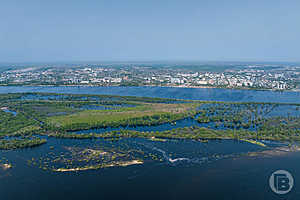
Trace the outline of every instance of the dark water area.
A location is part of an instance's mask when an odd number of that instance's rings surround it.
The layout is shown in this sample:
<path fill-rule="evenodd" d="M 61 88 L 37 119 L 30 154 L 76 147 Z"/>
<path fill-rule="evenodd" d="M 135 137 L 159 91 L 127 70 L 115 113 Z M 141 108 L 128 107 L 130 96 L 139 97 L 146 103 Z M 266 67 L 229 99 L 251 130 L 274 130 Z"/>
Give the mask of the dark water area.
<path fill-rule="evenodd" d="M 70 199 L 74 200 L 91 199 L 183 199 L 239 199 L 250 200 L 257 199 L 268 200 L 287 199 L 291 200 L 300 198 L 300 187 L 298 183 L 300 179 L 300 153 L 296 152 L 282 155 L 251 157 L 244 155 L 250 152 L 257 152 L 287 145 L 287 143 L 268 141 L 260 141 L 268 146 L 264 147 L 246 142 L 233 140 L 211 140 L 204 142 L 189 140 L 177 140 L 155 141 L 139 138 L 130 138 L 114 141 L 99 139 L 78 140 L 47 138 L 48 142 L 42 146 L 26 149 L 6 151 L 0 151 L 1 163 L 11 163 L 13 168 L 4 170 L 0 166 L 0 200 L 31 200 L 52 199 L 63 200 Z M 98 94 L 140 96 L 203 100 L 214 100 L 218 101 L 300 103 L 300 93 L 294 92 L 282 92 L 243 90 L 178 88 L 157 87 L 0 87 L 0 93 L 23 92 L 40 92 L 82 94 Z M 67 159 L 71 154 L 68 149 L 74 147 L 79 148 L 114 149 L 122 152 L 143 152 L 132 154 L 132 159 L 143 159 L 145 163 L 123 167 L 112 167 L 76 172 L 56 172 L 49 170 L 44 170 L 43 167 L 64 167 L 64 163 L 51 161 L 56 158 Z M 269 176 L 278 169 L 288 170 L 293 175 L 295 183 L 294 187 L 290 193 L 281 196 L 273 193 L 269 186 Z M 175 125 L 170 123 L 156 126 L 125 127 L 127 129 L 142 131 L 160 131 L 189 126 L 213 127 L 215 123 L 199 123 L 191 118 L 177 121 Z M 284 107 L 276 107 L 267 116 L 300 116 L 296 106 L 288 105 Z M 100 133 L 112 130 L 117 130 L 124 127 L 119 128 L 93 129 L 77 132 L 80 134 L 93 132 Z M 103 107 L 83 107 L 83 109 L 106 109 Z M 70 166 L 77 165 L 75 161 L 69 161 Z M 36 165 L 30 164 L 33 159 Z M 57 99 L 55 95 L 50 98 Z"/>
<path fill-rule="evenodd" d="M 114 142 L 102 140 L 90 140 L 50 139 L 47 144 L 36 148 L 1 152 L 1 157 L 7 159 L 13 164 L 13 168 L 5 171 L 1 170 L 0 177 L 0 189 L 1 199 L 76 199 L 139 199 L 144 195 L 143 199 L 212 199 L 240 199 L 246 194 L 245 199 L 250 199 L 254 197 L 274 197 L 267 184 L 268 176 L 276 166 L 272 165 L 283 159 L 285 162 L 278 164 L 278 167 L 285 167 L 291 165 L 296 158 L 300 158 L 298 154 L 292 157 L 285 157 L 262 159 L 243 158 L 239 155 L 244 153 L 263 150 L 264 148 L 253 144 L 231 140 L 213 140 L 206 143 L 189 140 L 169 140 L 165 142 L 156 142 L 144 139 L 134 139 L 130 138 Z M 162 158 L 162 162 L 146 160 L 144 164 L 125 167 L 116 167 L 78 172 L 58 172 L 44 171 L 37 166 L 28 166 L 27 161 L 32 159 L 39 160 L 50 152 L 58 154 L 62 152 L 62 147 L 85 147 L 94 145 L 135 149 L 139 149 Z M 296 171 L 297 164 L 291 171 L 300 176 Z M 255 195 L 250 191 L 256 191 Z"/>
<path fill-rule="evenodd" d="M 64 93 L 75 94 L 103 94 L 110 95 L 133 96 L 150 97 L 173 98 L 181 99 L 202 100 L 224 101 L 243 102 L 267 102 L 290 103 L 300 103 L 300 92 L 295 92 L 287 91 L 283 92 L 273 91 L 240 90 L 230 89 L 202 88 L 183 88 L 161 87 L 103 87 L 73 86 L 0 86 L 0 93 L 9 93 L 32 92 Z"/>
<path fill-rule="evenodd" d="M 271 173 L 279 168 L 289 170 L 296 180 L 300 177 L 299 166 L 300 153 L 294 153 L 284 156 L 278 156 L 266 158 L 255 158 L 240 156 L 244 153 L 263 150 L 264 148 L 249 143 L 230 140 L 215 140 L 205 143 L 189 140 L 170 140 L 166 142 L 155 142 L 144 139 L 124 139 L 114 142 L 99 140 L 66 140 L 50 139 L 47 144 L 36 148 L 12 151 L 2 151 L 1 156 L 11 161 L 14 167 L 5 171 L 1 170 L 0 177 L 0 189 L 1 199 L 28 199 L 32 200 L 49 199 L 122 199 L 177 199 L 277 199 L 283 199 L 271 191 L 268 184 L 268 180 Z M 146 160 L 143 165 L 134 165 L 126 167 L 116 167 L 78 172 L 63 172 L 63 173 L 44 171 L 37 166 L 29 166 L 26 161 L 33 158 L 37 160 L 50 152 L 59 153 L 62 146 L 92 146 L 90 145 L 113 146 L 124 147 L 143 150 L 164 158 L 162 162 Z M 299 195 L 299 187 L 297 183 L 289 194 L 285 195 L 286 199 L 297 199 Z M 178 160 L 184 157 L 188 160 Z M 167 158 L 163 157 L 164 152 Z M 55 147 L 52 151 L 50 147 Z"/>

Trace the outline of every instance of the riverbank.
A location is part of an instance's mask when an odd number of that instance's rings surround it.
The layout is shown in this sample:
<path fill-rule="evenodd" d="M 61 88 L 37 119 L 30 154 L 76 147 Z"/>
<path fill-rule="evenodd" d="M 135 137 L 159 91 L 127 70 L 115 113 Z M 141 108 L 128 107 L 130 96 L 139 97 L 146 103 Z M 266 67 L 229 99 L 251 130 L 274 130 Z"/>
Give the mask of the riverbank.
<path fill-rule="evenodd" d="M 300 92 L 300 89 L 295 88 L 291 89 L 281 89 L 263 88 L 259 88 L 239 87 L 228 87 L 208 86 L 201 86 L 181 85 L 140 85 L 132 86 L 112 85 L 85 85 L 87 84 L 81 85 L 56 85 L 30 84 L 26 85 L 22 84 L 23 85 L 9 84 L 0 84 L 0 87 L 122 87 L 126 88 L 135 87 L 144 87 L 173 88 L 186 88 L 205 89 L 218 89 L 237 90 L 244 90 L 263 91 L 282 92 Z"/>

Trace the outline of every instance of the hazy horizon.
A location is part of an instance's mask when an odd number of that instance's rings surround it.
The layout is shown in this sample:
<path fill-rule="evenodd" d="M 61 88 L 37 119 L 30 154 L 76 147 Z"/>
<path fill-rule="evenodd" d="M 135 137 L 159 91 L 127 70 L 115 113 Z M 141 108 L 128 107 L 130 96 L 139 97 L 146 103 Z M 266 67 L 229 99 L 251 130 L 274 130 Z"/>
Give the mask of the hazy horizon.
<path fill-rule="evenodd" d="M 215 61 L 211 60 L 207 61 L 195 60 L 111 60 L 87 61 L 89 60 L 83 61 L 78 61 L 74 60 L 72 61 L 34 61 L 12 62 L 0 62 L 0 66 L 9 64 L 22 65 L 39 64 L 43 65 L 50 64 L 48 65 L 55 64 L 107 64 L 116 64 L 120 63 L 135 64 L 169 64 L 167 63 L 174 64 L 200 64 L 198 65 L 213 64 L 219 65 L 226 64 L 271 64 L 269 65 L 275 64 L 273 65 L 280 64 L 300 64 L 300 61 L 259 61 L 261 60 L 253 61 L 237 61 L 217 60 Z"/>
<path fill-rule="evenodd" d="M 184 61 L 180 60 L 158 61 L 121 61 L 115 60 L 117 61 L 77 61 L 42 61 L 20 62 L 0 62 L 0 68 L 3 67 L 34 67 L 32 66 L 41 67 L 54 66 L 58 67 L 58 65 L 64 66 L 73 65 L 111 65 L 116 64 L 132 65 L 136 64 L 136 66 L 149 64 L 150 65 L 186 65 L 188 66 L 193 65 L 206 66 L 204 65 L 218 67 L 230 65 L 267 65 L 271 66 L 282 65 L 280 66 L 287 65 L 296 66 L 300 65 L 300 60 L 299 62 L 295 61 Z"/>

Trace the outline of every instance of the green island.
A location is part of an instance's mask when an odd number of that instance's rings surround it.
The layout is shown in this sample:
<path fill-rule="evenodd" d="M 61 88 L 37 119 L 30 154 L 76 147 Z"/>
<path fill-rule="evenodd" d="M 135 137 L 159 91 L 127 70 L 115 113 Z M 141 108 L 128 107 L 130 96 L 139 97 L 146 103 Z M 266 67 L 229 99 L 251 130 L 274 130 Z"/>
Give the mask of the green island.
<path fill-rule="evenodd" d="M 167 139 L 191 139 L 205 142 L 209 139 L 233 139 L 244 142 L 248 142 L 262 146 L 264 145 L 260 140 L 300 141 L 300 104 L 266 103 L 246 103 L 189 100 L 126 96 L 100 95 L 61 94 L 49 93 L 17 93 L 15 94 L 0 94 L 0 148 L 5 150 L 34 147 L 45 144 L 50 137 L 72 139 L 88 139 L 99 138 L 115 140 L 122 138 L 145 138 L 161 142 Z M 149 127 L 170 124 L 173 128 L 166 130 L 156 131 L 146 130 L 148 131 L 133 130 L 137 127 Z M 188 125 L 184 127 L 177 127 L 178 121 L 187 119 L 194 121 L 194 125 Z M 97 129 L 104 129 L 101 133 L 93 131 Z M 108 127 L 116 129 L 105 131 Z"/>

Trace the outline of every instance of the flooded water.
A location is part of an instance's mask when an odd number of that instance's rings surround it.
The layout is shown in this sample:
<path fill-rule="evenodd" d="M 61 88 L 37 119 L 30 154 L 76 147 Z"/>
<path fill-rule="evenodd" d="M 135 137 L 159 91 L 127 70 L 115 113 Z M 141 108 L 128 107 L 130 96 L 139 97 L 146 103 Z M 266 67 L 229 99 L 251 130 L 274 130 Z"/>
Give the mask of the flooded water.
<path fill-rule="evenodd" d="M 213 140 L 205 141 L 168 139 L 170 140 L 154 141 L 149 139 L 131 138 L 116 140 L 94 139 L 80 140 L 48 138 L 47 144 L 30 149 L 0 151 L 1 163 L 10 163 L 13 167 L 9 169 L 0 168 L 0 199 L 6 200 L 23 199 L 29 200 L 52 199 L 70 199 L 74 200 L 93 199 L 247 199 L 300 199 L 300 187 L 298 183 L 300 179 L 300 153 L 296 152 L 282 155 L 251 157 L 245 155 L 250 152 L 258 152 L 288 145 L 286 143 L 267 141 L 260 141 L 268 146 L 264 147 L 246 142 L 233 140 Z M 51 92 L 89 94 L 105 94 L 126 95 L 208 100 L 229 101 L 243 101 L 300 103 L 300 93 L 288 92 L 273 92 L 267 91 L 208 89 L 139 87 L 124 88 L 118 87 L 0 87 L 0 93 L 13 92 Z M 291 192 L 284 196 L 280 196 L 272 192 L 268 183 L 270 174 L 279 169 L 288 170 L 294 176 L 295 184 Z M 200 125 L 196 120 L 189 118 L 178 121 L 174 124 L 165 124 L 157 126 L 143 127 L 125 127 L 132 130 L 149 131 L 156 131 L 169 130 L 173 128 Z M 69 169 L 81 167 L 81 163 L 92 164 L 106 163 L 105 167 L 94 170 L 89 170 L 62 172 L 55 172 L 56 169 Z M 125 162 L 131 160 L 143 160 L 143 164 L 134 164 L 126 166 L 112 166 L 111 163 Z M 288 105 L 283 114 L 297 115 L 296 107 Z M 81 131 L 78 133 L 100 132 L 119 129 L 124 127 L 113 129 L 95 129 Z M 274 115 L 280 115 L 280 108 L 273 108 Z M 90 160 L 82 159 L 82 155 L 90 155 Z M 203 124 L 203 126 L 209 126 L 214 124 Z M 270 111 L 269 115 L 273 116 Z"/>

